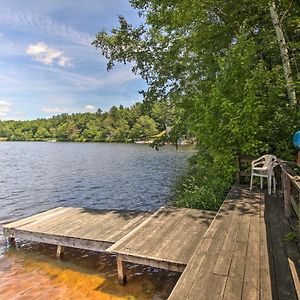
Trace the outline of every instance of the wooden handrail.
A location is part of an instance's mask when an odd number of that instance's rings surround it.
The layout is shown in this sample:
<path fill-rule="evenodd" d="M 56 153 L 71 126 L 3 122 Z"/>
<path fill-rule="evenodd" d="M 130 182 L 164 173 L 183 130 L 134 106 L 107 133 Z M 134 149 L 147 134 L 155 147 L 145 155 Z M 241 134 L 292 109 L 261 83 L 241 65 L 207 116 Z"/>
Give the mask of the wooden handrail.
<path fill-rule="evenodd" d="M 279 164 L 281 168 L 282 184 L 283 193 L 284 197 L 285 217 L 289 217 L 291 213 L 291 207 L 293 207 L 299 219 L 300 213 L 299 209 L 300 205 L 298 204 L 297 204 L 296 200 L 293 194 L 293 189 L 297 190 L 299 199 L 299 203 L 300 203 L 300 181 L 298 180 L 299 176 L 295 173 L 287 163 L 283 161 L 279 161 Z M 299 235 L 300 233 L 300 226 L 299 228 Z"/>
<path fill-rule="evenodd" d="M 300 214 L 300 182 L 295 178 L 299 177 L 291 168 L 287 163 L 283 161 L 279 161 L 279 164 L 281 168 L 282 184 L 283 193 L 284 197 L 284 205 L 285 215 L 288 219 L 289 218 L 291 214 L 291 208 L 293 207 L 294 210 L 299 220 Z M 299 200 L 297 205 L 297 203 L 293 193 L 293 189 L 297 190 L 298 192 L 298 198 Z M 300 240 L 300 224 L 298 224 L 298 232 L 299 242 Z"/>

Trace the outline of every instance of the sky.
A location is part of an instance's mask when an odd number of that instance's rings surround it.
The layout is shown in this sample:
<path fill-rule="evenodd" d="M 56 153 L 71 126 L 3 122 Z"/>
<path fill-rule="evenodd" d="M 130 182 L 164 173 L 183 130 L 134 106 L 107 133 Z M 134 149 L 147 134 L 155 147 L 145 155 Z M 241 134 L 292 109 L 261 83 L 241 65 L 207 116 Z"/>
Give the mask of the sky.
<path fill-rule="evenodd" d="M 62 113 L 85 112 L 92 112 L 98 109 L 107 110 L 114 105 L 120 105 L 129 106 L 142 99 L 138 91 L 146 88 L 146 84 L 139 76 L 132 74 L 130 66 L 119 64 L 111 71 L 107 72 L 106 67 L 107 60 L 91 44 L 97 32 L 104 30 L 109 31 L 118 25 L 118 16 L 122 15 L 131 23 L 136 25 L 141 23 L 136 11 L 129 5 L 128 0 L 0 0 L 0 120 L 23 120 L 48 117 Z"/>

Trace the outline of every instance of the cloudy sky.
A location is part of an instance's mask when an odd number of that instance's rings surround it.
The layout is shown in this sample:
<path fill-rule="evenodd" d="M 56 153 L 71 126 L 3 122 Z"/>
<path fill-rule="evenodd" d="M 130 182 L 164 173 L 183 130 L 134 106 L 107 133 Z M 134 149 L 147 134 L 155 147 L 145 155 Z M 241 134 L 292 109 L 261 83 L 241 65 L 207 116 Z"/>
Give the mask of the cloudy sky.
<path fill-rule="evenodd" d="M 97 32 L 103 29 L 108 30 L 117 25 L 117 16 L 121 15 L 134 24 L 139 24 L 140 21 L 136 13 L 125 0 L 0 0 L 0 119 L 31 119 L 39 117 L 48 117 L 62 113 L 93 111 L 98 108 L 106 110 L 113 105 L 124 105 L 128 106 L 141 99 L 138 91 L 145 88 L 145 83 L 138 77 L 132 74 L 129 66 L 117 65 L 115 69 L 109 72 L 106 71 L 106 61 L 96 49 L 90 45 Z"/>

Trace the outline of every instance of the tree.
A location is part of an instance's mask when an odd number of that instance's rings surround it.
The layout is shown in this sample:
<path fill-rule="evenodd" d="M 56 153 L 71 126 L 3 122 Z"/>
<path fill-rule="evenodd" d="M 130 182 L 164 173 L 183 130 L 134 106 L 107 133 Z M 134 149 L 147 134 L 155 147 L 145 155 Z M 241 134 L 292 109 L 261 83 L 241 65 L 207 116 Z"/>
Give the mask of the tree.
<path fill-rule="evenodd" d="M 116 106 L 112 106 L 109 111 L 110 117 L 112 118 L 113 122 L 117 122 L 118 121 L 120 117 L 119 110 Z"/>
<path fill-rule="evenodd" d="M 276 8 L 275 2 L 271 2 L 270 7 L 270 12 L 272 20 L 275 30 L 277 38 L 278 43 L 280 48 L 281 57 L 286 81 L 287 89 L 288 96 L 291 104 L 293 105 L 297 104 L 296 93 L 294 87 L 294 82 L 292 76 L 292 71 L 290 62 L 289 53 L 286 41 L 280 21 L 277 13 Z"/>
<path fill-rule="evenodd" d="M 97 115 L 100 116 L 101 116 L 102 112 L 103 112 L 101 108 L 98 108 L 96 112 Z"/>
<path fill-rule="evenodd" d="M 51 137 L 51 135 L 45 127 L 39 127 L 36 132 L 35 135 L 35 139 L 38 140 L 44 140 Z"/>
<path fill-rule="evenodd" d="M 148 90 L 143 92 L 144 102 L 167 101 L 182 113 L 178 127 L 191 132 L 198 140 L 198 149 L 195 165 L 199 166 L 195 176 L 198 185 L 211 193 L 212 197 L 220 199 L 223 193 L 232 183 L 236 169 L 236 157 L 241 155 L 254 156 L 267 152 L 272 152 L 286 158 L 293 158 L 294 151 L 289 140 L 297 125 L 298 106 L 291 107 L 287 102 L 286 83 L 281 75 L 283 65 L 278 51 L 277 42 L 270 16 L 270 1 L 231 1 L 209 0 L 204 1 L 190 0 L 133 0 L 129 1 L 146 22 L 135 28 L 122 17 L 119 18 L 119 27 L 113 29 L 111 33 L 99 32 L 92 44 L 108 59 L 107 67 L 109 71 L 117 62 L 124 63 L 130 62 L 133 66 L 132 71 L 141 75 L 148 84 Z M 289 15 L 296 16 L 300 5 L 294 1 L 290 3 Z M 288 30 L 291 40 L 295 41 L 298 33 L 292 33 Z M 286 13 L 282 13 L 287 5 L 283 4 L 279 13 L 282 19 Z M 199 192 L 199 204 L 205 201 Z"/>
<path fill-rule="evenodd" d="M 130 135 L 131 139 L 136 140 L 147 140 L 151 139 L 152 136 L 157 133 L 157 130 L 156 125 L 153 119 L 148 116 L 141 116 L 134 125 L 130 133 Z"/>
<path fill-rule="evenodd" d="M 130 130 L 130 128 L 126 120 L 119 120 L 115 126 L 111 133 L 111 137 L 112 141 L 117 142 L 127 142 Z"/>

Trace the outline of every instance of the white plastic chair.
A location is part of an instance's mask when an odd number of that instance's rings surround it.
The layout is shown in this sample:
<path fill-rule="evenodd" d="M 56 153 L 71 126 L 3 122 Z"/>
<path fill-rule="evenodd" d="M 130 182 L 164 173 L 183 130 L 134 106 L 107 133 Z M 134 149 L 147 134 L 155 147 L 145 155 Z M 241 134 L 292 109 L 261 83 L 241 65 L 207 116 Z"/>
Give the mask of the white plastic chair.
<path fill-rule="evenodd" d="M 256 176 L 260 177 L 260 184 L 261 190 L 263 187 L 263 178 L 267 178 L 268 188 L 268 193 L 270 196 L 272 189 L 272 178 L 273 180 L 273 186 L 274 194 L 276 191 L 276 182 L 273 168 L 278 164 L 276 156 L 272 155 L 265 155 L 253 161 L 252 160 L 251 171 L 251 175 L 250 190 L 252 190 L 253 182 L 253 177 Z"/>

